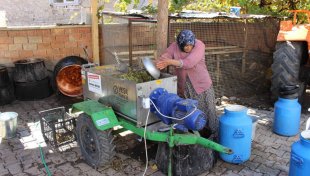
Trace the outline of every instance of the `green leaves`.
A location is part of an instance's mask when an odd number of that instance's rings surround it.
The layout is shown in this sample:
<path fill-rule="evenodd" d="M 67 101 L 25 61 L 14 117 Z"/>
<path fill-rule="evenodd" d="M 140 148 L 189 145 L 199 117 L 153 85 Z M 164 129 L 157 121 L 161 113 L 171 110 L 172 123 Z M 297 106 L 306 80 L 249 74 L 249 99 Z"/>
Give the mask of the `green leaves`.
<path fill-rule="evenodd" d="M 211 11 L 219 11 L 224 12 L 222 11 L 229 12 L 230 6 L 240 6 L 242 13 L 255 14 L 261 14 L 282 16 L 287 15 L 287 10 L 296 9 L 306 9 L 310 10 L 310 5 L 309 0 L 289 0 L 291 1 L 283 0 L 170 0 L 169 7 L 169 12 L 179 12 L 183 10 L 188 10 Z M 116 11 L 126 12 L 131 4 L 135 7 L 139 4 L 141 0 L 118 0 L 114 7 L 115 7 Z M 157 13 L 157 7 L 153 7 L 151 3 L 143 9 L 141 9 L 151 14 Z M 99 0 L 105 2 L 110 0 Z M 97 9 L 102 10 L 104 6 Z"/>

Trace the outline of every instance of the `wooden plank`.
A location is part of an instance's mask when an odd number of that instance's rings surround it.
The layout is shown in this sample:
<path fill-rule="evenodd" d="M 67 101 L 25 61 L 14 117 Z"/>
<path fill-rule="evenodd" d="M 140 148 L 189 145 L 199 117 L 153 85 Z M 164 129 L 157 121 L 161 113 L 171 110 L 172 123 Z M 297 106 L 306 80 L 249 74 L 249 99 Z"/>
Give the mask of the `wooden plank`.
<path fill-rule="evenodd" d="M 216 47 L 206 47 L 205 50 L 207 51 L 208 50 L 221 49 L 227 49 L 238 48 L 238 46 L 218 46 Z"/>
<path fill-rule="evenodd" d="M 225 50 L 213 51 L 209 51 L 204 54 L 206 55 L 212 55 L 227 54 L 236 53 L 240 53 L 244 52 L 244 49 L 240 48 L 236 48 L 238 49 L 229 50 Z"/>
<path fill-rule="evenodd" d="M 169 25 L 168 22 L 168 7 L 169 1 L 167 0 L 158 0 L 158 7 L 157 26 L 156 33 L 157 41 L 156 39 L 157 52 L 157 56 L 159 56 L 166 50 L 168 41 L 168 30 L 167 26 Z"/>
<path fill-rule="evenodd" d="M 245 21 L 245 30 L 244 45 L 244 49 L 245 47 L 243 54 L 242 59 L 243 57 L 242 62 L 242 76 L 245 72 L 246 66 L 246 60 L 247 50 L 246 51 L 247 44 L 247 38 L 248 34 L 247 23 L 247 18 Z"/>
<path fill-rule="evenodd" d="M 100 65 L 99 50 L 99 43 L 98 22 L 97 12 L 98 6 L 98 1 L 96 0 L 92 0 L 91 3 L 92 22 L 92 44 L 93 58 L 93 62 L 99 65 Z"/>

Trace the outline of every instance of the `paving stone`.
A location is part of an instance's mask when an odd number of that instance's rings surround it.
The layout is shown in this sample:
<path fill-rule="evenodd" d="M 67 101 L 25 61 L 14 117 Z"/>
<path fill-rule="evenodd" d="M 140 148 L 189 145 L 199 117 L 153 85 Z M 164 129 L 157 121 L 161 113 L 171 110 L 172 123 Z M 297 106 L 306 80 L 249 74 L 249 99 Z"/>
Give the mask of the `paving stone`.
<path fill-rule="evenodd" d="M 90 170 L 86 172 L 85 173 L 86 176 L 102 176 L 103 174 L 93 169 L 91 170 Z M 105 174 L 104 173 L 104 175 L 105 175 Z"/>
<path fill-rule="evenodd" d="M 276 162 L 273 167 L 273 168 L 277 169 L 281 171 L 287 172 L 288 174 L 289 169 L 289 168 L 290 167 L 285 164 L 280 163 Z"/>
<path fill-rule="evenodd" d="M 287 152 L 291 152 L 291 146 L 290 145 L 286 146 L 285 145 L 281 145 L 279 148 L 279 150 L 286 151 Z"/>
<path fill-rule="evenodd" d="M 22 171 L 22 169 L 20 163 L 14 163 L 16 164 L 11 164 L 8 166 L 5 167 L 9 170 L 10 174 L 14 175 L 15 174 L 23 172 Z"/>
<path fill-rule="evenodd" d="M 276 161 L 272 161 L 265 159 L 267 158 L 263 158 L 259 156 L 255 158 L 254 158 L 253 162 L 263 164 L 269 167 L 272 167 L 275 162 Z"/>
<path fill-rule="evenodd" d="M 94 168 L 92 168 L 92 167 L 85 163 L 78 163 L 78 164 L 73 167 L 75 167 L 79 169 L 83 172 L 86 172 Z"/>
<path fill-rule="evenodd" d="M 211 168 L 211 172 L 215 174 L 213 175 L 221 175 L 228 169 L 224 167 L 216 167 L 212 169 Z"/>
<path fill-rule="evenodd" d="M 257 163 L 250 161 L 248 161 L 244 163 L 245 166 L 252 170 L 255 170 L 260 164 L 261 163 Z"/>
<path fill-rule="evenodd" d="M 288 172 L 281 171 L 278 175 L 279 176 L 288 176 Z"/>
<path fill-rule="evenodd" d="M 235 171 L 234 170 L 238 172 L 242 170 L 244 166 L 245 165 L 239 164 L 241 165 L 227 163 L 223 163 L 221 167 L 226 168 L 229 170 Z"/>
<path fill-rule="evenodd" d="M 23 172 L 27 173 L 31 175 L 39 175 L 41 173 L 39 169 L 36 167 L 38 166 L 34 167 L 33 167 L 25 169 Z"/>
<path fill-rule="evenodd" d="M 268 158 L 271 154 L 268 152 L 261 151 L 254 149 L 252 150 L 252 154 L 259 156 L 261 156 L 263 158 Z"/>
<path fill-rule="evenodd" d="M 61 165 L 56 168 L 64 172 L 65 173 L 67 173 L 75 169 L 74 168 L 74 167 L 70 164 L 72 163 L 65 163 Z"/>
<path fill-rule="evenodd" d="M 228 170 L 230 171 L 226 171 L 224 174 L 224 175 L 229 176 L 239 176 L 239 174 L 232 172 L 234 171 Z"/>
<path fill-rule="evenodd" d="M 72 151 L 67 151 L 69 152 L 64 152 L 63 151 L 62 156 L 66 161 L 73 162 L 77 161 L 79 158 L 76 153 Z"/>
<path fill-rule="evenodd" d="M 279 157 L 273 154 L 268 158 L 268 159 L 276 162 L 284 165 L 288 164 L 288 160 L 289 161 L 287 158 Z"/>
<path fill-rule="evenodd" d="M 249 169 L 250 168 L 246 168 L 242 169 L 239 173 L 239 175 L 246 176 L 261 176 L 264 174 L 260 173 L 259 173 Z"/>
<path fill-rule="evenodd" d="M 261 165 L 254 171 L 265 174 L 276 175 L 280 173 L 280 170 L 269 167 L 266 166 L 262 164 L 263 165 Z"/>
<path fill-rule="evenodd" d="M 287 160 L 291 158 L 290 157 L 291 153 L 289 152 L 285 152 L 282 157 L 282 158 Z"/>
<path fill-rule="evenodd" d="M 54 164 L 61 164 L 66 162 L 66 161 L 60 154 L 56 153 L 54 154 L 49 154 L 48 157 Z"/>
<path fill-rule="evenodd" d="M 280 150 L 272 148 L 273 147 L 267 147 L 265 150 L 265 152 L 272 153 L 278 156 L 278 157 L 282 157 L 285 152 L 285 151 Z"/>
<path fill-rule="evenodd" d="M 14 176 L 30 176 L 28 174 L 24 173 L 18 173 L 16 174 L 12 175 Z"/>
<path fill-rule="evenodd" d="M 4 164 L 0 164 L 0 175 L 4 175 L 9 173 L 8 168 L 7 170 L 4 166 Z"/>

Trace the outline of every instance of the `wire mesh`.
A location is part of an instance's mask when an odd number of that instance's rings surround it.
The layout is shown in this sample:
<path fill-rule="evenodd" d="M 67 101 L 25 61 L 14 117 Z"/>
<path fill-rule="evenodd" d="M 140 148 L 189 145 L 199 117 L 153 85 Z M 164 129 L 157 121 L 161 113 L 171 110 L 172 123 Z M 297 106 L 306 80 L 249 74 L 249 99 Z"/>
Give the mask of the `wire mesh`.
<path fill-rule="evenodd" d="M 49 142 L 51 146 L 57 149 L 60 147 L 73 142 L 76 141 L 76 136 L 74 131 L 76 126 L 76 119 L 68 115 L 65 111 L 65 107 L 57 107 L 59 108 L 55 108 L 42 111 L 39 112 L 40 116 L 41 130 L 45 141 Z"/>
<path fill-rule="evenodd" d="M 115 56 L 119 58 L 121 62 L 126 63 L 132 66 L 139 65 L 141 55 L 142 56 L 148 56 L 154 59 L 154 52 L 156 49 L 156 22 L 151 20 L 147 20 L 142 18 L 137 17 L 117 16 L 112 16 L 106 15 L 105 19 L 110 19 L 103 22 L 102 29 L 103 36 L 104 40 L 104 64 L 116 64 Z"/>
<path fill-rule="evenodd" d="M 269 86 L 268 71 L 272 61 L 272 53 L 274 50 L 279 24 L 278 20 L 273 18 L 263 18 L 259 19 L 251 18 L 223 18 L 201 19 L 192 18 L 188 19 L 176 18 L 171 18 L 169 24 L 169 43 L 174 42 L 179 32 L 184 29 L 189 29 L 193 31 L 198 39 L 204 42 L 206 46 L 205 52 L 206 64 L 211 76 L 215 91 L 216 97 L 226 96 L 230 97 L 235 96 L 239 97 L 257 94 L 269 91 Z"/>
<path fill-rule="evenodd" d="M 279 28 L 279 19 L 269 17 L 259 18 L 229 18 L 225 17 L 205 18 L 188 18 L 170 17 L 168 28 L 168 44 L 174 42 L 179 32 L 184 29 L 189 29 L 193 31 L 198 39 L 204 42 L 206 46 L 205 52 L 206 64 L 210 73 L 217 98 L 224 96 L 234 96 L 238 97 L 245 96 L 249 96 L 269 91 L 270 83 L 270 66 L 272 62 L 272 54 L 275 47 L 276 39 Z M 105 64 L 115 63 L 113 57 L 113 53 L 116 53 L 122 61 L 134 66 L 139 61 L 139 57 L 144 56 L 153 57 L 156 47 L 156 22 L 147 19 L 129 18 L 110 16 L 109 19 L 114 19 L 107 23 L 103 23 L 103 34 L 105 57 Z M 170 68 L 169 72 L 174 72 Z"/>

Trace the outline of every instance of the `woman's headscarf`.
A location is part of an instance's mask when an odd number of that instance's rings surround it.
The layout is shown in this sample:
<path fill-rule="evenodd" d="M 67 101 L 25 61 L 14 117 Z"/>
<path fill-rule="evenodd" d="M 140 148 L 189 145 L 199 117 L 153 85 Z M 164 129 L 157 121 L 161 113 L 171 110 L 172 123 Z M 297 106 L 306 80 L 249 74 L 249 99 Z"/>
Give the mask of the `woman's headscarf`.
<path fill-rule="evenodd" d="M 182 50 L 184 53 L 184 47 L 187 45 L 193 45 L 194 47 L 195 43 L 195 37 L 194 33 L 190 30 L 184 30 L 180 32 L 177 37 L 177 43 L 181 51 Z"/>

